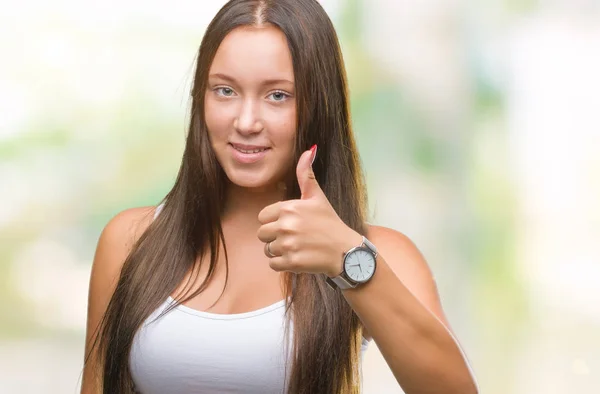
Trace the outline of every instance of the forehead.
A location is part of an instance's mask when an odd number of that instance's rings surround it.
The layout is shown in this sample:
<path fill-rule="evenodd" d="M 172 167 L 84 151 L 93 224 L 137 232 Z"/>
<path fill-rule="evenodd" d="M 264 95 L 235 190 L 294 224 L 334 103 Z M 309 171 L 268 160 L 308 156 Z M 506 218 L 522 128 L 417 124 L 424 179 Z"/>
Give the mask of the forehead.
<path fill-rule="evenodd" d="M 220 44 L 210 69 L 210 73 L 223 73 L 231 76 L 239 80 L 271 79 L 276 78 L 294 80 L 292 59 L 285 35 L 277 28 L 271 25 L 257 27 L 239 27 L 230 32 Z"/>

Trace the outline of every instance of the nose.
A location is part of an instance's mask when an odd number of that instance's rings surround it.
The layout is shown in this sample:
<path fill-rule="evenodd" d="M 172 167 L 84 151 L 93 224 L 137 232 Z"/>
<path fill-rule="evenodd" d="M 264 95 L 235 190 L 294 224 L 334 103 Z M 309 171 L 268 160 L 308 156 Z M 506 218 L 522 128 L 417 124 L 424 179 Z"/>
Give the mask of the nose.
<path fill-rule="evenodd" d="M 248 99 L 243 101 L 238 115 L 234 121 L 234 128 L 242 134 L 248 134 L 257 133 L 263 130 L 264 126 L 262 121 L 260 117 L 259 105 L 252 100 Z"/>

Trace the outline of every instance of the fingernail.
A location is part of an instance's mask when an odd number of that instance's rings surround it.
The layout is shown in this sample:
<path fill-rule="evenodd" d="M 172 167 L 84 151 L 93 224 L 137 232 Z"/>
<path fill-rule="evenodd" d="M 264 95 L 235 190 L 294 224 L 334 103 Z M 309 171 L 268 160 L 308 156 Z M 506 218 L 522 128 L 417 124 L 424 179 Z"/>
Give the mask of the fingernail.
<path fill-rule="evenodd" d="M 317 146 L 315 143 L 310 149 L 312 153 L 311 156 L 311 167 L 316 157 Z"/>

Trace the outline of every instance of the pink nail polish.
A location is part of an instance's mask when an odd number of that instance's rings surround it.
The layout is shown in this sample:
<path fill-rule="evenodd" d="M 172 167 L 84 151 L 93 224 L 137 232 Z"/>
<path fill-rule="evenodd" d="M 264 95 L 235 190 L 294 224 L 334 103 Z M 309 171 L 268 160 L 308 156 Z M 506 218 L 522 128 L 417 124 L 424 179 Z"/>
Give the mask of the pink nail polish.
<path fill-rule="evenodd" d="M 315 143 L 310 149 L 312 153 L 311 156 L 311 167 L 316 157 L 317 146 Z"/>

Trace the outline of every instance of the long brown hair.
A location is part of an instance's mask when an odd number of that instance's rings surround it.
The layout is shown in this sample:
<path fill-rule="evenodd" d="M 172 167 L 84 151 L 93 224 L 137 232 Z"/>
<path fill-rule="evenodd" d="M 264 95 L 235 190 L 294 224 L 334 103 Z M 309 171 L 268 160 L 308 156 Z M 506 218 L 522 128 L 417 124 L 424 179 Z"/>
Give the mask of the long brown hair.
<path fill-rule="evenodd" d="M 104 393 L 132 393 L 132 380 L 129 367 L 129 358 L 134 336 L 143 323 L 177 288 L 189 272 L 198 272 L 199 257 L 210 255 L 208 275 L 201 286 L 180 302 L 185 302 L 204 290 L 215 269 L 220 245 L 225 244 L 221 221 L 227 179 L 211 147 L 204 117 L 204 99 L 210 65 L 221 42 L 227 34 L 237 27 L 270 24 L 278 28 L 286 35 L 293 62 L 297 103 L 297 126 L 295 160 L 312 144 L 318 144 L 319 152 L 313 166 L 315 176 L 334 209 L 346 224 L 361 234 L 365 233 L 366 196 L 363 176 L 351 127 L 345 70 L 338 39 L 330 19 L 316 0 L 230 0 L 218 13 L 207 28 L 200 47 L 192 91 L 191 118 L 181 166 L 173 188 L 165 198 L 163 211 L 138 240 L 124 263 L 116 289 L 110 301 L 94 341 L 100 361 L 100 382 Z M 360 385 L 358 366 L 362 328 L 358 318 L 339 291 L 333 291 L 326 286 L 324 275 L 302 274 L 287 274 L 285 290 L 286 300 L 286 323 L 293 319 L 294 330 L 287 393 L 325 394 L 338 393 L 358 393 Z M 287 183 L 287 199 L 298 199 L 301 193 L 292 170 Z"/>

